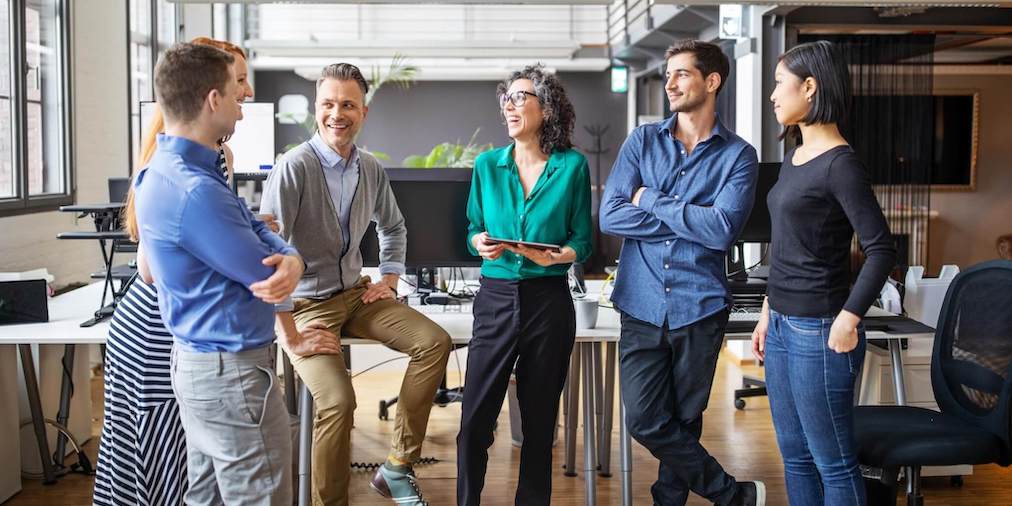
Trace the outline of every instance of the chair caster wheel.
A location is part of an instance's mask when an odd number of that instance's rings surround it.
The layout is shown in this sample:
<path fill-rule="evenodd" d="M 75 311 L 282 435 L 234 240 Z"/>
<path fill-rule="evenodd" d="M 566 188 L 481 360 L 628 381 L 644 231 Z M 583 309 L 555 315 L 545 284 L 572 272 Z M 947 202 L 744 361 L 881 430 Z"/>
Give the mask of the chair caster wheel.
<path fill-rule="evenodd" d="M 734 400 L 734 405 L 736 409 L 740 410 L 744 410 L 746 406 L 746 403 L 744 399 L 739 398 Z"/>

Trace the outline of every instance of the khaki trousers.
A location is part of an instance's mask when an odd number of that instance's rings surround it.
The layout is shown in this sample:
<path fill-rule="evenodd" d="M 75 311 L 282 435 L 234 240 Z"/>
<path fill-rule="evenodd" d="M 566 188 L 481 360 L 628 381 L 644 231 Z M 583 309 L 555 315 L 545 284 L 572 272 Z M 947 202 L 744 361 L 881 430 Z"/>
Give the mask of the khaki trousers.
<path fill-rule="evenodd" d="M 338 336 L 372 339 L 409 356 L 410 360 L 399 392 L 394 429 L 391 444 L 391 454 L 402 461 L 413 462 L 419 458 L 435 393 L 444 375 L 451 344 L 450 336 L 440 327 L 420 313 L 392 299 L 385 299 L 364 305 L 361 298 L 370 279 L 364 276 L 355 286 L 326 299 L 295 299 L 293 315 L 297 326 L 302 327 L 311 322 L 322 322 Z M 312 466 L 314 488 L 313 501 L 316 505 L 347 505 L 350 475 L 350 435 L 356 403 L 350 376 L 342 354 L 304 357 L 289 356 L 294 368 L 312 394 L 316 409 Z"/>

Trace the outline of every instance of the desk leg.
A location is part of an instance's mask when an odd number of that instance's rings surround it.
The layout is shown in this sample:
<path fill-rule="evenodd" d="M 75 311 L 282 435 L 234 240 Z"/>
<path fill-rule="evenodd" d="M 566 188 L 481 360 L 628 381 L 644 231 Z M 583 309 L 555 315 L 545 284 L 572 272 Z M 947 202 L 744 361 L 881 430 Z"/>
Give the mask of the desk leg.
<path fill-rule="evenodd" d="M 63 371 L 59 404 L 57 415 L 57 423 L 61 426 L 69 429 L 68 423 L 70 408 L 70 404 L 73 394 L 73 380 L 72 376 L 74 367 L 76 346 L 73 344 L 66 344 L 64 354 L 62 360 Z M 57 431 L 56 449 L 52 459 L 56 467 L 63 467 L 66 450 L 66 437 L 63 432 Z"/>
<path fill-rule="evenodd" d="M 596 506 L 596 444 L 594 431 L 595 425 L 594 420 L 595 416 L 594 405 L 594 372 L 592 367 L 588 367 L 593 361 L 593 343 L 582 343 L 580 346 L 585 367 L 583 373 L 583 390 L 584 454 L 584 470 L 586 506 Z"/>
<path fill-rule="evenodd" d="M 892 369 L 896 401 L 897 405 L 902 406 L 906 405 L 906 392 L 901 352 L 901 345 L 899 339 L 888 339 L 888 345 L 891 356 L 891 365 Z"/>
<path fill-rule="evenodd" d="M 568 376 L 568 391 L 565 427 L 565 476 L 573 477 L 577 476 L 575 463 L 576 453 L 576 444 L 580 386 L 580 370 L 581 344 L 576 344 L 572 353 Z"/>
<path fill-rule="evenodd" d="M 310 506 L 312 502 L 312 477 L 311 470 L 313 433 L 314 427 L 314 405 L 311 393 L 306 385 L 300 381 L 299 407 L 300 415 L 298 476 L 298 506 Z"/>
<path fill-rule="evenodd" d="M 43 484 L 52 484 L 56 482 L 55 473 L 49 450 L 43 411 L 41 405 L 40 393 L 30 344 L 18 344 L 22 364 L 28 401 L 31 413 L 33 426 L 36 437 L 43 470 Z"/>
<path fill-rule="evenodd" d="M 631 479 L 632 467 L 632 443 L 626 422 L 626 416 L 623 398 L 620 389 L 619 394 L 620 440 L 620 470 L 621 478 L 622 506 L 631 506 L 633 496 Z"/>
<path fill-rule="evenodd" d="M 597 450 L 595 454 L 595 469 L 600 473 L 601 465 L 601 456 L 604 451 L 602 444 L 604 417 L 603 407 L 604 403 L 603 397 L 604 393 L 603 382 L 604 380 L 603 376 L 602 351 L 600 343 L 591 343 L 587 345 L 592 349 L 593 365 L 593 369 L 594 373 L 593 378 L 595 417 L 595 431 Z"/>
<path fill-rule="evenodd" d="M 602 422 L 599 428 L 599 474 L 603 477 L 611 477 L 610 465 L 611 447 L 613 420 L 616 358 L 616 343 L 610 342 L 605 344 L 606 350 L 604 380 L 603 405 L 602 411 L 603 415 Z"/>
<path fill-rule="evenodd" d="M 286 352 L 282 351 L 282 362 L 284 378 L 286 405 L 290 414 L 294 415 L 298 413 L 297 390 L 297 383 L 295 379 L 295 375 L 293 366 Z"/>

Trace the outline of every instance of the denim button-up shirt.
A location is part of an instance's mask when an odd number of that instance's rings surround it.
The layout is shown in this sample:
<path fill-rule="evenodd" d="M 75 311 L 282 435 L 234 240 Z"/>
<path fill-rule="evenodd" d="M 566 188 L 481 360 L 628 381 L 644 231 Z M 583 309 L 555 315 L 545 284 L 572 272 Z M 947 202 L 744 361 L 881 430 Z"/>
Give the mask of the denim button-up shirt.
<path fill-rule="evenodd" d="M 709 138 L 697 144 L 691 154 L 672 133 L 677 120 L 676 113 L 666 120 L 637 127 L 627 138 L 609 176 L 600 208 L 600 224 L 602 232 L 624 238 L 612 301 L 622 311 L 639 320 L 674 329 L 694 323 L 726 308 L 731 302 L 726 279 L 724 256 L 741 231 L 752 208 L 758 169 L 756 149 L 721 125 L 718 118 Z M 646 187 L 637 207 L 630 202 L 639 187 Z"/>

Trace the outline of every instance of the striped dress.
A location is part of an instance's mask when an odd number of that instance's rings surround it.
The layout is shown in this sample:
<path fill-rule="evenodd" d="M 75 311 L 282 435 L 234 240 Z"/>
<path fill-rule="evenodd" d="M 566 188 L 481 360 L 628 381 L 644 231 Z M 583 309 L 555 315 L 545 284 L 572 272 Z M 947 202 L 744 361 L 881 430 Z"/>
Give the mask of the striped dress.
<path fill-rule="evenodd" d="M 187 487 L 185 435 L 171 384 L 170 363 L 173 338 L 164 325 L 160 314 L 156 289 L 137 277 L 118 305 L 111 321 L 106 350 L 104 377 L 104 415 L 93 499 L 96 506 L 117 505 L 180 505 Z M 224 151 L 219 154 L 219 164 L 225 170 Z"/>

